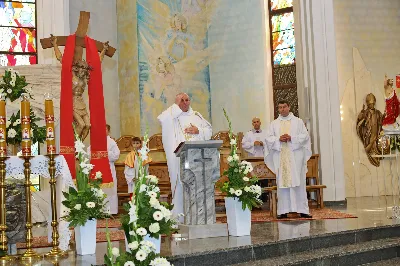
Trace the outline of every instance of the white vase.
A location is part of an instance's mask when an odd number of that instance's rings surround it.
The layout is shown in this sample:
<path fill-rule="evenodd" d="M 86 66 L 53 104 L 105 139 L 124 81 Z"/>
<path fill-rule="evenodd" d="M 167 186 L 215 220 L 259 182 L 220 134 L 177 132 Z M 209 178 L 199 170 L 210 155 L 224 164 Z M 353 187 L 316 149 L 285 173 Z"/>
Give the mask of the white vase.
<path fill-rule="evenodd" d="M 155 247 L 156 247 L 156 249 L 155 253 L 159 254 L 160 253 L 161 241 L 161 235 L 156 239 L 157 238 L 153 238 L 148 235 L 147 234 L 144 238 L 145 241 L 149 241 L 153 243 L 154 243 Z M 125 235 L 125 243 L 127 253 L 129 251 L 130 251 L 126 237 Z"/>
<path fill-rule="evenodd" d="M 75 233 L 76 251 L 78 255 L 84 255 L 95 254 L 96 250 L 96 231 L 97 221 L 95 220 L 88 220 L 85 224 L 84 226 L 79 226 L 75 227 Z"/>
<path fill-rule="evenodd" d="M 242 209 L 242 204 L 237 198 L 229 197 L 225 199 L 225 204 L 227 219 L 228 227 L 228 231 L 230 236 L 243 236 L 250 235 L 251 227 L 251 213 L 247 206 L 245 210 Z"/>

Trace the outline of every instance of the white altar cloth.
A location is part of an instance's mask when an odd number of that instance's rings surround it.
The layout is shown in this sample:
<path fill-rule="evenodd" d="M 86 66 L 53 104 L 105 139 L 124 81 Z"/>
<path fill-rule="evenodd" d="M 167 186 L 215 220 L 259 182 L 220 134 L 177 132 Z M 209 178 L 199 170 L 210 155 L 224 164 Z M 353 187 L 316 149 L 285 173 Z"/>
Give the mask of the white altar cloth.
<path fill-rule="evenodd" d="M 59 239 L 60 243 L 59 247 L 63 250 L 68 250 L 71 233 L 69 229 L 69 223 L 59 218 L 64 214 L 67 208 L 60 203 L 65 199 L 61 191 L 68 191 L 69 187 L 73 187 L 76 188 L 69 169 L 64 157 L 61 154 L 55 157 L 56 165 L 56 177 L 57 181 L 56 185 L 57 197 L 57 207 L 59 222 L 59 233 L 60 237 Z M 6 179 L 12 178 L 24 180 L 24 160 L 17 156 L 12 156 L 6 160 Z M 48 157 L 42 155 L 33 157 L 30 161 L 31 165 L 31 174 L 41 176 L 48 179 L 50 178 L 48 167 Z M 51 223 L 52 219 L 50 210 L 49 209 L 48 226 L 49 233 L 48 235 L 50 243 L 51 241 Z M 49 196 L 48 200 L 49 204 L 51 200 Z M 32 205 L 34 204 L 34 200 L 32 198 Z"/>

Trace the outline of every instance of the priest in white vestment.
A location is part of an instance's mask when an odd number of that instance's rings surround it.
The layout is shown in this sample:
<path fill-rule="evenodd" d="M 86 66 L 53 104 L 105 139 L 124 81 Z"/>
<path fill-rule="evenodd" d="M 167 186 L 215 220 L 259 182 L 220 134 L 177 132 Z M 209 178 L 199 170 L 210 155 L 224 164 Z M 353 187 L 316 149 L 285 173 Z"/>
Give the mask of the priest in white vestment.
<path fill-rule="evenodd" d="M 265 137 L 264 132 L 260 129 L 261 125 L 261 122 L 259 118 L 255 117 L 252 121 L 253 129 L 245 133 L 245 134 L 242 141 L 242 148 L 247 152 L 249 157 L 263 157 L 264 155 L 264 143 Z"/>
<path fill-rule="evenodd" d="M 190 141 L 195 141 L 210 140 L 212 135 L 212 128 L 210 123 L 198 112 L 194 111 L 190 106 L 190 99 L 188 95 L 184 93 L 180 93 L 176 96 L 175 103 L 158 116 L 158 120 L 160 121 L 162 128 L 162 141 L 166 156 L 171 185 L 172 197 L 173 197 L 172 202 L 174 206 L 172 212 L 175 217 L 184 212 L 183 197 L 183 188 L 180 179 L 180 158 L 176 157 L 174 152 L 175 150 L 181 142 Z M 183 222 L 182 217 L 179 222 Z"/>
<path fill-rule="evenodd" d="M 108 210 L 109 209 L 111 214 L 117 214 L 118 212 L 118 204 L 117 185 L 117 181 L 115 165 L 115 161 L 117 161 L 120 155 L 120 151 L 115 141 L 109 135 L 110 131 L 110 127 L 107 123 L 106 127 L 107 137 L 107 146 L 108 156 L 111 172 L 113 179 L 113 187 L 109 188 L 102 188 L 103 192 L 107 195 L 107 198 L 104 200 L 108 202 L 106 206 Z M 90 146 L 89 146 L 87 151 L 90 157 Z"/>
<path fill-rule="evenodd" d="M 265 162 L 269 169 L 276 174 L 278 203 L 277 210 L 278 218 L 287 218 L 287 213 L 299 213 L 302 218 L 310 218 L 306 188 L 306 182 L 307 162 L 311 156 L 311 144 L 309 134 L 302 120 L 294 116 L 290 111 L 290 107 L 288 102 L 283 100 L 278 103 L 278 110 L 280 114 L 278 118 L 271 123 L 266 137 L 265 158 Z"/>

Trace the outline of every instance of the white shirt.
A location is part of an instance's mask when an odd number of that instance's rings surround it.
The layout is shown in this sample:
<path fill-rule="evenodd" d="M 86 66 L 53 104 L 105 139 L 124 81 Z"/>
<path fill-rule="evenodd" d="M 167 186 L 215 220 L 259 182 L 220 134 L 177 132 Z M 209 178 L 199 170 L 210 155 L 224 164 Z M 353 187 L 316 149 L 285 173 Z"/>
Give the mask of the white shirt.
<path fill-rule="evenodd" d="M 247 132 L 246 133 L 243 138 L 242 144 L 242 148 L 248 153 L 249 157 L 263 157 L 264 155 L 265 135 L 261 129 L 257 130 L 254 129 Z M 261 141 L 263 144 L 263 146 L 255 146 L 254 143 L 256 141 Z"/>

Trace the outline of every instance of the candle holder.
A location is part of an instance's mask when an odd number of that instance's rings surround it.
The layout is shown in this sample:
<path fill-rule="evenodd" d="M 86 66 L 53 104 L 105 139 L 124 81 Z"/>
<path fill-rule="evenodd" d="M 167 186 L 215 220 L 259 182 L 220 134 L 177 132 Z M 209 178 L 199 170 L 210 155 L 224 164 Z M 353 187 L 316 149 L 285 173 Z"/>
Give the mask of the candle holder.
<path fill-rule="evenodd" d="M 0 250 L 1 250 L 6 253 L 3 257 L 0 257 L 0 264 L 3 265 L 7 265 L 7 264 L 15 259 L 15 257 L 8 256 L 8 242 L 6 232 L 7 227 L 6 222 L 6 198 L 5 200 L 6 188 L 5 180 L 6 174 L 6 166 L 5 161 L 9 158 L 2 153 L 0 156 L 0 204 L 1 208 L 0 221 Z"/>
<path fill-rule="evenodd" d="M 52 220 L 51 224 L 52 228 L 52 247 L 51 251 L 46 254 L 45 253 L 45 257 L 55 260 L 57 260 L 63 257 L 67 256 L 67 253 L 63 251 L 59 248 L 59 239 L 58 224 L 56 198 L 56 179 L 55 174 L 56 170 L 55 161 L 55 157 L 59 154 L 48 154 L 46 155 L 49 159 L 49 166 L 50 182 L 49 180 L 51 191 L 51 200 L 52 216 Z"/>
<path fill-rule="evenodd" d="M 32 243 L 33 237 L 32 232 L 32 228 L 31 205 L 31 189 L 30 191 L 31 185 L 30 176 L 31 172 L 30 167 L 31 165 L 30 160 L 34 156 L 22 153 L 25 155 L 19 157 L 24 160 L 25 189 L 26 197 L 26 250 L 24 254 L 19 258 L 23 261 L 27 261 L 30 262 L 35 261 L 41 258 L 41 256 L 35 252 L 32 248 Z"/>

